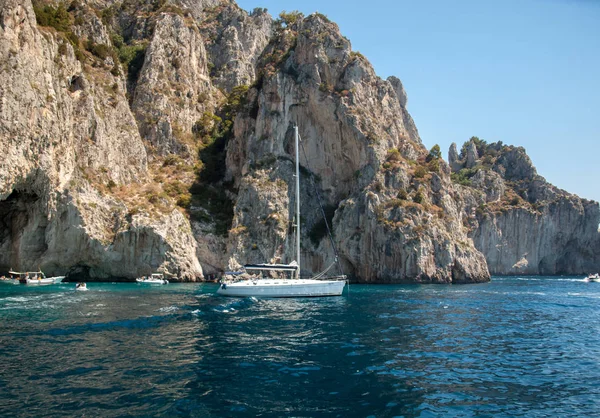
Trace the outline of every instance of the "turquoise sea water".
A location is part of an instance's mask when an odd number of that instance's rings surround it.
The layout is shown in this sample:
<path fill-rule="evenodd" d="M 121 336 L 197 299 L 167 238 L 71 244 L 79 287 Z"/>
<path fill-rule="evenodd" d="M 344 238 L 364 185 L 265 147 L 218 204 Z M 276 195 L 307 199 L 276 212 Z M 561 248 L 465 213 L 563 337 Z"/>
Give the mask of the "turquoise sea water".
<path fill-rule="evenodd" d="M 600 408 L 600 283 L 584 283 L 581 278 L 556 278 L 496 278 L 489 284 L 453 286 L 435 285 L 351 286 L 349 295 L 332 298 L 304 299 L 228 299 L 215 295 L 216 284 L 171 284 L 164 286 L 129 284 L 88 284 L 89 292 L 75 292 L 74 283 L 37 287 L 0 285 L 0 416 L 31 417 L 95 416 L 272 417 L 286 416 L 395 417 L 599 416 Z"/>

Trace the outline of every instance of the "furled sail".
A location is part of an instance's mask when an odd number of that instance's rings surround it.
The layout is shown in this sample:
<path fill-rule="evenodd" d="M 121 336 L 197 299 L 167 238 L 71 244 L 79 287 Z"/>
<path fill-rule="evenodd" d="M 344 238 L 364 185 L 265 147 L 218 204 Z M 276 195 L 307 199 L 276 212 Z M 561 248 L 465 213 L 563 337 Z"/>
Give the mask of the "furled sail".
<path fill-rule="evenodd" d="M 249 264 L 244 266 L 245 270 L 261 270 L 284 271 L 297 271 L 299 268 L 298 264 L 294 261 L 289 264 L 267 264 L 269 263 L 261 264 Z"/>

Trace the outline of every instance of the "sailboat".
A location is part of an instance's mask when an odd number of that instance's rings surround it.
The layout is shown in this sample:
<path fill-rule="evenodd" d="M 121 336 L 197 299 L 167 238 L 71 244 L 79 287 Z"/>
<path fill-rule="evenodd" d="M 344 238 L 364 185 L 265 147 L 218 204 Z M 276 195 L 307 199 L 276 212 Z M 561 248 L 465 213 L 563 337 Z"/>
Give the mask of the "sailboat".
<path fill-rule="evenodd" d="M 299 263 L 300 259 L 300 199 L 299 138 L 298 127 L 294 126 L 295 142 L 295 154 L 296 158 L 295 165 L 296 193 L 295 223 L 296 231 L 296 259 L 288 264 L 249 264 L 243 267 L 247 273 L 261 272 L 264 276 L 265 272 L 275 272 L 280 275 L 285 274 L 286 278 L 272 278 L 266 277 L 237 280 L 229 279 L 222 282 L 216 293 L 224 296 L 245 297 L 266 297 L 270 298 L 340 296 L 343 292 L 347 282 L 345 275 L 330 277 L 324 277 L 328 270 L 335 264 L 339 265 L 336 253 L 336 259 L 332 265 L 322 273 L 308 279 L 300 278 L 301 270 Z"/>

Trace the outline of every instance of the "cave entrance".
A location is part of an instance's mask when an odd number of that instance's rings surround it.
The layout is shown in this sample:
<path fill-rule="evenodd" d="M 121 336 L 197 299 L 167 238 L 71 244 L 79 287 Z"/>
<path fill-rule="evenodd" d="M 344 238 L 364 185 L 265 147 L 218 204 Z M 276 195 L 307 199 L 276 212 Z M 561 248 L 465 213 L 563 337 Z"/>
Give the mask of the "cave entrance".
<path fill-rule="evenodd" d="M 47 223 L 46 216 L 40 213 L 38 203 L 39 197 L 34 193 L 13 191 L 6 199 L 0 202 L 0 272 L 6 273 L 10 268 L 19 269 L 35 269 L 39 266 L 27 265 L 38 261 L 47 249 L 45 234 Z"/>

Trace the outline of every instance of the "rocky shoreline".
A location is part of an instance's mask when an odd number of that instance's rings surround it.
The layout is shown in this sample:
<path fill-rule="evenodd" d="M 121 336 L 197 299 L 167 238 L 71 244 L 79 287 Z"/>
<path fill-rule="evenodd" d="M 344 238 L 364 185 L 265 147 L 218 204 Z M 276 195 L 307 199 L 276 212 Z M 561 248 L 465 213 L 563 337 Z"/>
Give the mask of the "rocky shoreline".
<path fill-rule="evenodd" d="M 247 263 L 289 261 L 290 215 L 288 208 L 293 201 L 291 126 L 298 124 L 307 159 L 302 163 L 303 270 L 316 272 L 332 262 L 334 254 L 324 233 L 312 181 L 322 196 L 345 273 L 358 283 L 472 283 L 490 281 L 490 274 L 583 274 L 600 269 L 599 205 L 550 186 L 538 173 L 522 148 L 470 139 L 460 151 L 451 147 L 448 163 L 442 159 L 439 147 L 427 150 L 407 109 L 407 97 L 399 78 L 380 79 L 367 59 L 341 34 L 337 25 L 322 14 L 283 13 L 275 19 L 260 7 L 248 13 L 229 0 L 111 2 L 105 0 L 61 2 L 2 0 L 0 16 L 0 141 L 5 156 L 0 160 L 0 269 L 39 267 L 49 274 L 66 274 L 80 281 L 129 280 L 158 271 L 185 281 L 199 281 Z"/>

